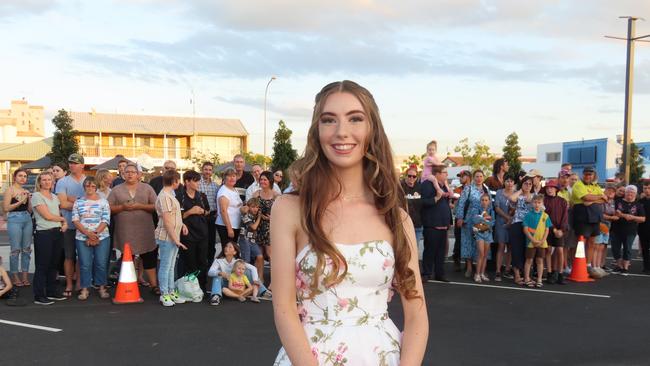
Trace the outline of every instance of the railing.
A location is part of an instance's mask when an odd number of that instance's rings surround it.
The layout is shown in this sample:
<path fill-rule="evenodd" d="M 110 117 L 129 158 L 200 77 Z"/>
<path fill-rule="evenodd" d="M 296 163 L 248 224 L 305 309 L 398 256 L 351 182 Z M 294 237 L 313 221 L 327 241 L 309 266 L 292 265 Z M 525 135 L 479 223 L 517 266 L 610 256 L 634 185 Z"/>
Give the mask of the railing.
<path fill-rule="evenodd" d="M 113 157 L 119 154 L 130 157 L 135 157 L 146 154 L 153 158 L 168 159 L 190 159 L 191 155 L 192 149 L 187 147 L 180 148 L 182 147 L 174 148 L 175 147 L 162 148 L 141 146 L 135 147 L 124 146 L 92 145 L 79 145 L 79 151 L 82 155 L 90 157 Z"/>

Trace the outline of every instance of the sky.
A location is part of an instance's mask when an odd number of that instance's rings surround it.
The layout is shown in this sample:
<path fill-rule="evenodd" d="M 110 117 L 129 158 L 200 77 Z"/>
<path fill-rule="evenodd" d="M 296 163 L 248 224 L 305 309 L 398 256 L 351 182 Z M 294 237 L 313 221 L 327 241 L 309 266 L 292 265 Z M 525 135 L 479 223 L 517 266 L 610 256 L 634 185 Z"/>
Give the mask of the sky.
<path fill-rule="evenodd" d="M 0 5 L 0 109 L 9 107 L 10 100 L 24 98 L 30 103 L 46 107 L 46 132 L 52 133 L 51 119 L 60 108 L 74 111 L 191 116 L 195 107 L 196 116 L 240 119 L 250 134 L 249 151 L 263 152 L 264 101 L 265 87 L 272 76 L 278 77 L 269 86 L 267 113 L 269 151 L 280 119 L 293 131 L 292 142 L 299 152 L 303 151 L 316 93 L 331 81 L 347 79 L 360 83 L 373 93 L 396 155 L 424 154 L 428 140 L 437 139 L 440 156 L 452 151 L 461 139 L 485 142 L 498 154 L 508 133 L 517 132 L 524 155 L 534 156 L 537 144 L 617 136 L 623 129 L 626 42 L 603 36 L 626 36 L 627 21 L 618 16 L 650 17 L 650 2 L 634 0 L 546 1 L 430 0 L 377 1 L 373 0 L 243 1 L 209 0 L 1 0 Z M 650 43 L 636 43 L 632 135 L 636 141 L 650 141 Z M 650 22 L 638 20 L 637 36 L 650 34 Z"/>

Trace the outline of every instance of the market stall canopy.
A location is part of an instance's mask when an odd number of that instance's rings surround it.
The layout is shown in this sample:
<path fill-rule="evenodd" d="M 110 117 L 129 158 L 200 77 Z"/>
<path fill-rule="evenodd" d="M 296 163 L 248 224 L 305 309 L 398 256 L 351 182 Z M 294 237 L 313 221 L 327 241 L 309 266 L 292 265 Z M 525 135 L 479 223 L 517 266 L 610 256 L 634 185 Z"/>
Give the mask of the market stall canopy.
<path fill-rule="evenodd" d="M 107 169 L 108 170 L 117 170 L 118 168 L 118 164 L 120 160 L 125 160 L 128 162 L 133 163 L 131 160 L 127 159 L 122 155 L 118 154 L 113 158 L 106 161 L 91 168 L 91 170 Z"/>

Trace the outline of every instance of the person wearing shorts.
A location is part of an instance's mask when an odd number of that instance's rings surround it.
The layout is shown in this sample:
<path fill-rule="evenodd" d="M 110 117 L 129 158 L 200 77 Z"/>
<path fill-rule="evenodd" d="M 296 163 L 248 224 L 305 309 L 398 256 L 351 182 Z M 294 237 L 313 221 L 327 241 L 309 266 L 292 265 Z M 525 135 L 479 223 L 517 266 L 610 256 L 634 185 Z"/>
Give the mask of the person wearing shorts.
<path fill-rule="evenodd" d="M 75 200 L 85 195 L 84 182 L 86 177 L 84 174 L 84 158 L 80 154 L 74 153 L 68 157 L 68 161 L 70 174 L 59 180 L 56 185 L 55 192 L 60 202 L 60 208 L 62 216 L 66 219 L 67 225 L 67 230 L 63 232 L 64 271 L 66 280 L 66 285 L 63 294 L 66 297 L 71 297 L 74 289 L 74 281 L 75 271 L 77 274 L 77 288 L 79 288 L 80 277 L 79 273 L 79 264 L 75 265 L 76 257 L 76 229 L 72 221 L 72 211 Z"/>
<path fill-rule="evenodd" d="M 592 263 L 595 247 L 595 239 L 600 233 L 600 223 L 602 220 L 602 203 L 606 203 L 607 199 L 602 189 L 597 183 L 594 167 L 588 166 L 583 169 L 583 174 L 582 179 L 575 183 L 572 188 L 571 201 L 573 209 L 573 226 L 575 234 L 578 238 L 583 237 L 586 245 L 586 258 L 588 266 Z"/>
<path fill-rule="evenodd" d="M 605 194 L 608 198 L 607 202 L 603 204 L 603 219 L 599 225 L 600 229 L 600 235 L 595 240 L 595 244 L 596 246 L 592 262 L 592 266 L 588 268 L 589 273 L 592 278 L 601 278 L 607 276 L 609 273 L 605 271 L 604 267 L 607 253 L 607 248 L 610 238 L 611 223 L 619 219 L 615 214 L 614 200 L 616 193 L 616 185 L 607 185 L 605 189 Z"/>
<path fill-rule="evenodd" d="M 523 225 L 523 231 L 526 237 L 527 244 L 525 252 L 524 279 L 526 286 L 542 288 L 542 280 L 545 254 L 548 247 L 547 239 L 550 229 L 553 225 L 549 216 L 543 209 L 544 199 L 543 195 L 537 194 L 532 197 L 532 203 L 533 209 L 524 216 Z M 535 282 L 532 281 L 530 275 L 533 259 L 535 260 L 537 272 L 537 278 Z"/>

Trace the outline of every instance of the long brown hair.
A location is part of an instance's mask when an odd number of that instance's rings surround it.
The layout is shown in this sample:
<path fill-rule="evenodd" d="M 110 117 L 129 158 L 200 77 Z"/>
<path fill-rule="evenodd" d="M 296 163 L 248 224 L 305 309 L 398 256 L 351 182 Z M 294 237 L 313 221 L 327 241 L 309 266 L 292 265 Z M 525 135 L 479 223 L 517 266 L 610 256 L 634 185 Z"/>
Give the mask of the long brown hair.
<path fill-rule="evenodd" d="M 311 293 L 315 295 L 318 291 L 320 276 L 324 274 L 326 257 L 331 258 L 332 269 L 325 277 L 325 285 L 329 287 L 342 281 L 347 273 L 347 263 L 336 247 L 328 238 L 321 221 L 329 204 L 341 194 L 342 186 L 323 151 L 319 141 L 319 119 L 327 99 L 332 94 L 343 92 L 351 94 L 359 100 L 369 120 L 369 133 L 365 143 L 363 163 L 364 181 L 373 194 L 375 206 L 394 235 L 392 246 L 395 253 L 395 278 L 392 285 L 406 298 L 419 297 L 415 288 L 415 273 L 408 267 L 411 257 L 411 250 L 404 228 L 406 204 L 398 176 L 394 168 L 392 151 L 380 118 L 378 108 L 371 93 L 366 89 L 354 82 L 346 80 L 327 84 L 316 96 L 312 121 L 309 131 L 304 156 L 293 164 L 292 169 L 296 174 L 297 190 L 292 193 L 298 195 L 302 211 L 302 225 L 309 238 L 311 246 L 317 257 L 316 272 L 310 285 Z"/>

